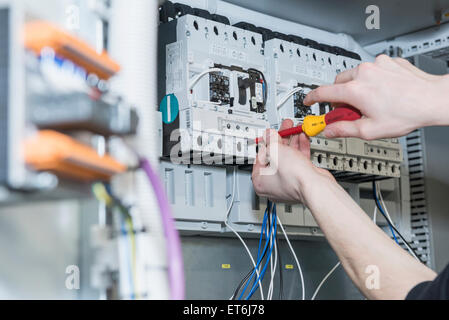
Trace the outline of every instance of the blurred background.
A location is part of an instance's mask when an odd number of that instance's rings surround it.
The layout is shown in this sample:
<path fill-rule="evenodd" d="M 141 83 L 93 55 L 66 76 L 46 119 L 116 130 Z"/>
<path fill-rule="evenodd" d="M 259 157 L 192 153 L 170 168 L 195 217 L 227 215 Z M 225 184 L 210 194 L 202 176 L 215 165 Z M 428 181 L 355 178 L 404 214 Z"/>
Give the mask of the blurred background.
<path fill-rule="evenodd" d="M 218 166 L 172 166 L 162 156 L 166 115 L 158 105 L 170 92 L 160 93 L 169 77 L 158 75 L 158 70 L 165 70 L 166 56 L 175 61 L 177 54 L 165 49 L 174 36 L 188 40 L 195 27 L 175 22 L 189 14 L 202 23 L 219 22 L 226 28 L 243 20 L 250 22 L 238 25 L 244 35 L 261 26 L 255 56 L 263 56 L 268 40 L 296 41 L 312 50 L 318 49 L 335 58 L 371 61 L 380 53 L 407 58 L 423 70 L 436 74 L 447 74 L 449 56 L 448 1 L 378 1 L 381 11 L 386 13 L 378 33 L 364 28 L 366 1 L 300 1 L 182 0 L 177 6 L 162 0 L 0 0 L 0 299 L 229 299 L 251 265 L 239 239 L 231 231 L 228 221 L 240 232 L 253 255 L 257 255 L 263 212 L 261 201 L 252 190 L 248 166 L 232 170 Z M 449 237 L 446 192 L 449 188 L 447 129 L 428 127 L 386 146 L 402 157 L 395 163 L 401 174 L 371 174 L 358 181 L 341 182 L 343 186 L 371 217 L 377 212 L 370 178 L 378 181 L 379 194 L 404 238 L 398 243 L 405 249 L 408 241 L 424 263 L 438 271 L 449 261 L 445 246 Z M 304 287 L 307 300 L 338 259 L 306 208 L 299 206 L 301 223 L 288 218 L 292 208 L 282 204 L 282 219 L 286 221 L 287 231 L 277 244 L 283 286 L 274 286 L 274 297 L 282 291 L 284 299 L 300 299 Z M 364 299 L 339 267 L 320 290 L 319 299 Z M 204 59 L 194 67 L 213 67 L 198 41 L 192 47 L 196 54 L 186 55 L 178 67 L 202 86 L 201 78 L 209 72 L 182 69 L 196 59 Z M 378 216 L 377 225 L 390 233 L 389 220 Z M 276 271 L 274 277 L 263 279 L 264 289 L 281 277 Z M 302 265 L 303 285 L 298 273 L 296 257 L 295 251 Z M 206 101 L 216 110 L 221 102 Z M 261 91 L 267 90 L 262 72 Z M 211 55 L 217 47 L 205 47 Z M 201 197 L 189 204 L 203 189 Z M 193 94 L 192 85 L 184 94 Z M 181 171 L 179 180 L 170 180 Z M 286 239 L 288 234 L 291 238 L 291 249 Z M 262 38 L 275 31 L 273 38 Z M 191 196 L 189 186 L 197 193 Z M 214 181 L 214 189 L 206 184 Z M 213 205 L 205 205 L 209 197 Z M 238 182 L 233 184 L 237 170 Z"/>

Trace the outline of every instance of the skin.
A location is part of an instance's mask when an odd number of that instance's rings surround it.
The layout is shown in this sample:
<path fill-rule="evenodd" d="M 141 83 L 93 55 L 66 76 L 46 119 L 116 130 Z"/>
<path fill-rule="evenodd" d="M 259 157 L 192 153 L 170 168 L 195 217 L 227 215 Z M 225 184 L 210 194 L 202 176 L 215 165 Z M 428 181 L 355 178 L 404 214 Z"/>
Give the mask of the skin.
<path fill-rule="evenodd" d="M 310 209 L 315 219 L 339 258 L 345 270 L 354 283 L 368 299 L 404 299 L 409 291 L 420 282 L 434 280 L 436 273 L 416 260 L 378 228 L 358 205 L 336 181 L 328 171 L 315 167 L 310 160 L 310 140 L 303 134 L 283 139 L 273 130 L 267 130 L 253 169 L 252 177 L 255 190 L 260 196 L 269 197 L 273 202 L 303 203 Z M 393 59 L 381 54 L 373 63 L 364 63 L 354 69 L 343 72 L 336 77 L 335 84 L 320 87 L 309 93 L 305 100 L 306 105 L 311 105 L 317 102 L 330 102 L 335 107 L 346 105 L 352 106 L 360 110 L 363 115 L 362 119 L 352 122 L 340 122 L 328 126 L 323 133 L 328 137 L 356 137 L 368 140 L 382 138 L 403 136 L 420 127 L 449 125 L 449 77 L 430 75 L 416 68 L 404 59 Z M 367 267 L 375 265 L 378 269 L 380 277 L 380 289 L 369 289 L 366 282 L 371 273 L 366 273 Z M 293 126 L 292 120 L 284 120 L 281 129 L 286 129 Z"/>

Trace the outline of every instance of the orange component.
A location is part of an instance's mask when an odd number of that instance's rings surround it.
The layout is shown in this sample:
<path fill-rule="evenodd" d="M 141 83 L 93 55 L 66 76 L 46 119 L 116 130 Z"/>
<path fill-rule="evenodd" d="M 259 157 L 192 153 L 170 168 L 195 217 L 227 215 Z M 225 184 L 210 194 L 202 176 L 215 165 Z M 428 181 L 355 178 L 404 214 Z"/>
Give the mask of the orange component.
<path fill-rule="evenodd" d="M 92 148 L 79 142 L 68 136 L 51 130 L 43 130 L 34 135 L 25 142 L 24 149 L 26 163 L 32 168 L 37 171 L 50 171 L 56 174 L 67 178 L 84 181 L 93 181 L 97 180 L 106 181 L 110 179 L 112 175 L 124 172 L 128 168 L 108 155 L 101 156 Z"/>
<path fill-rule="evenodd" d="M 96 74 L 99 78 L 107 80 L 120 70 L 120 65 L 110 58 L 105 51 L 101 55 L 86 42 L 62 30 L 53 24 L 43 21 L 35 21 L 25 24 L 25 47 L 39 55 L 44 47 L 48 47 L 53 49 L 57 55 L 67 59 L 84 68 L 87 72 Z"/>

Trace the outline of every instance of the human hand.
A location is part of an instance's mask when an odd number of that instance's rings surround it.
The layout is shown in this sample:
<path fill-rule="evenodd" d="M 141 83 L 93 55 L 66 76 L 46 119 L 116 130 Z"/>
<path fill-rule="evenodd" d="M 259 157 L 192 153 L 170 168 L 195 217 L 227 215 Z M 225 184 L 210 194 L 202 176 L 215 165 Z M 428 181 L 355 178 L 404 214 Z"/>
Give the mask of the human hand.
<path fill-rule="evenodd" d="M 267 130 L 264 136 L 264 143 L 259 144 L 259 151 L 253 168 L 252 179 L 255 191 L 260 196 L 266 197 L 273 201 L 277 201 L 287 203 L 296 203 L 300 202 L 306 204 L 308 196 L 303 186 L 308 182 L 314 182 L 313 185 L 320 185 L 319 180 L 325 179 L 326 182 L 336 181 L 332 175 L 326 170 L 315 167 L 310 160 L 310 142 L 306 134 L 296 135 L 286 138 L 281 138 L 275 130 Z M 281 126 L 280 130 L 284 130 L 293 127 L 293 122 L 290 120 L 284 120 Z"/>
<path fill-rule="evenodd" d="M 449 125 L 449 81 L 447 77 L 430 75 L 418 69 L 404 59 L 393 59 L 385 55 L 379 55 L 374 63 L 364 63 L 353 69 L 345 71 L 336 76 L 335 85 L 322 86 L 310 92 L 304 101 L 307 106 L 319 102 L 330 102 L 335 107 L 347 105 L 353 106 L 361 111 L 363 118 L 352 122 L 344 121 L 328 125 L 324 131 L 325 137 L 356 137 L 368 140 L 382 138 L 403 136 L 420 127 L 435 125 Z"/>

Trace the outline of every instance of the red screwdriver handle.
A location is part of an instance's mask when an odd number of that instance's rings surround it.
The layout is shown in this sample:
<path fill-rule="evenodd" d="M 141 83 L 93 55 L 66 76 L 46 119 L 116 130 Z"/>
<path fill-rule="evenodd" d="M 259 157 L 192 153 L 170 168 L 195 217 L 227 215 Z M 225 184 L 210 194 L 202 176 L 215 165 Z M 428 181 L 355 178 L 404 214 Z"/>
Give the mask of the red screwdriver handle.
<path fill-rule="evenodd" d="M 325 115 L 325 121 L 326 125 L 340 121 L 354 121 L 360 119 L 362 115 L 361 114 L 358 110 L 352 107 L 347 106 L 344 107 L 340 107 L 336 108 Z"/>

